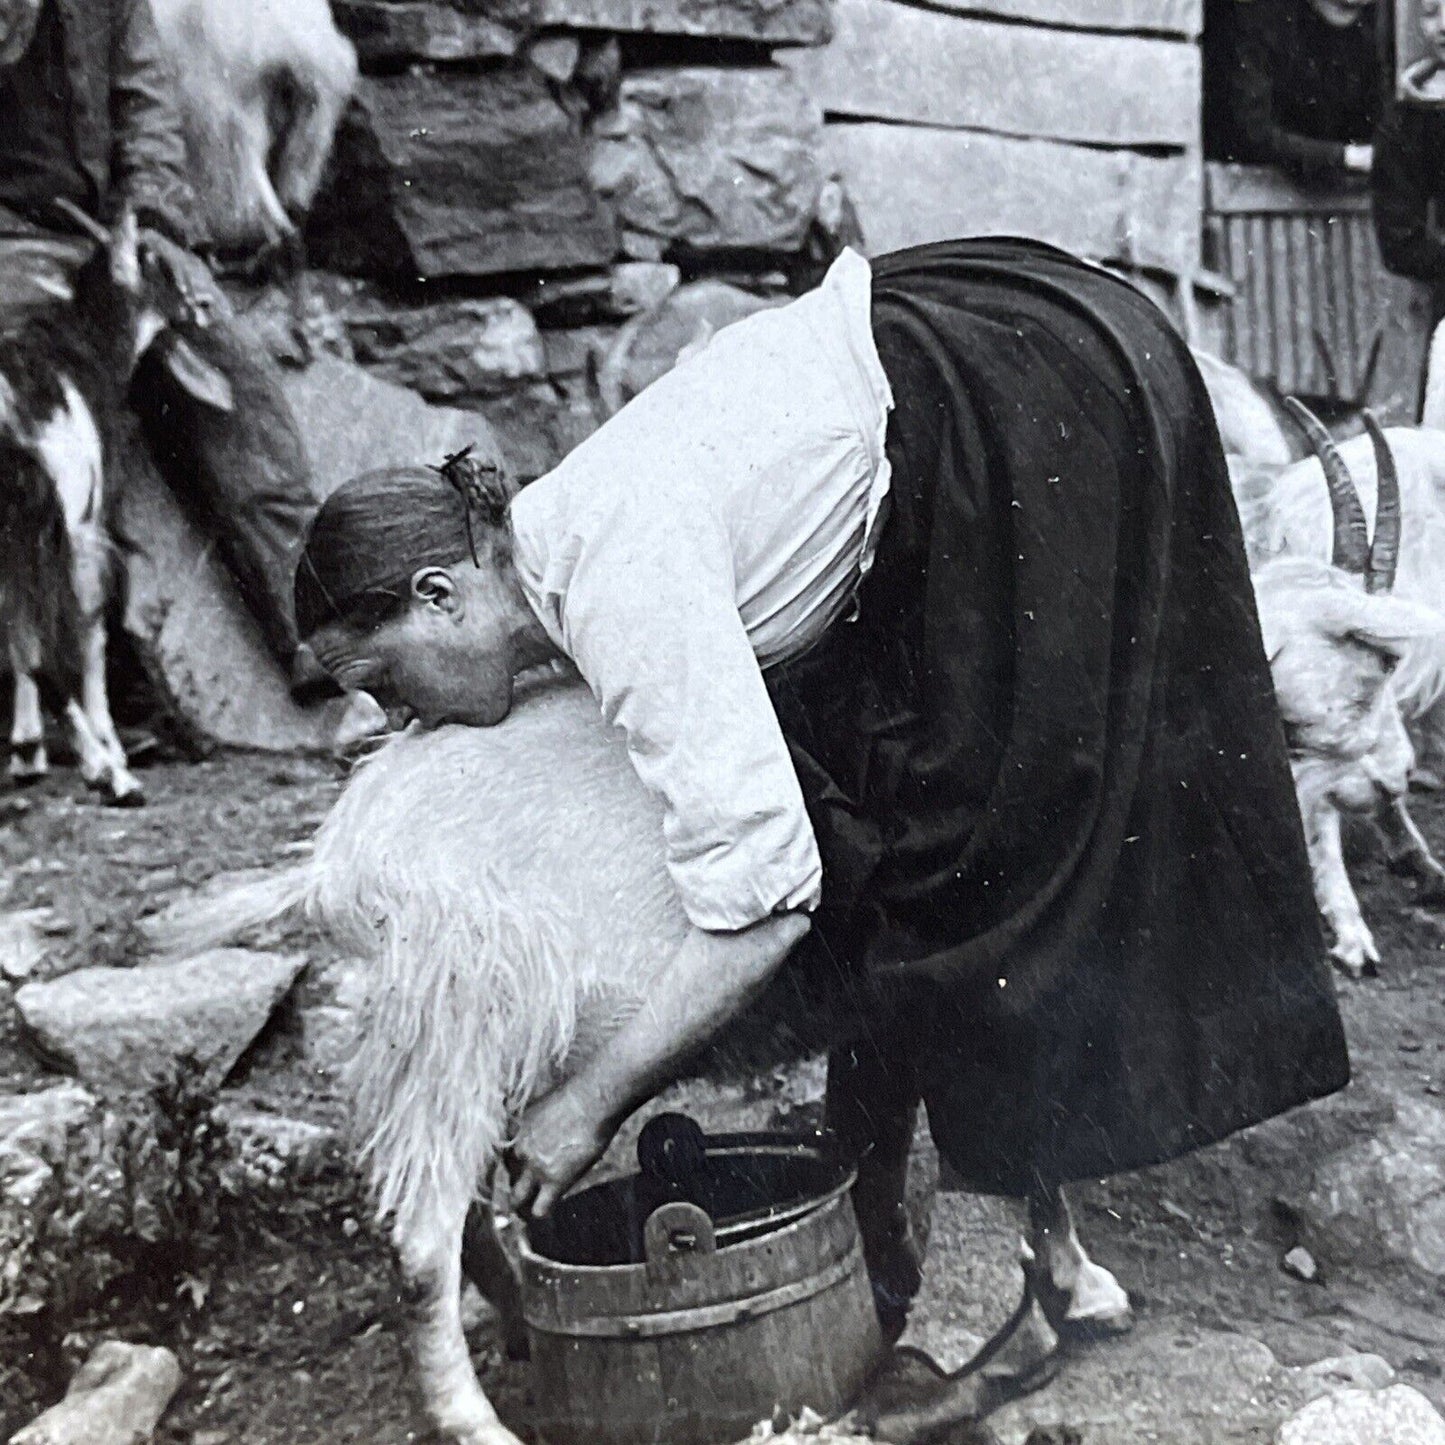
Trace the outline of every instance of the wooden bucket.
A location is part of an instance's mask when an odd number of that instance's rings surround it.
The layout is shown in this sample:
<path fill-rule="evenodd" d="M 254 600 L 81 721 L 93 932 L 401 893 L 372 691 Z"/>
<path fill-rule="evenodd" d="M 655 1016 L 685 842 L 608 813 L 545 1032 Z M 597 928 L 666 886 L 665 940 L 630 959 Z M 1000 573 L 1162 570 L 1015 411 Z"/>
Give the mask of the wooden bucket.
<path fill-rule="evenodd" d="M 594 1187 L 566 1202 L 575 1224 L 606 1217 L 604 1252 L 633 1256 L 626 1263 L 588 1264 L 548 1257 L 550 1253 L 578 1256 L 554 1225 L 521 1244 L 523 1302 L 530 1343 L 536 1429 L 545 1445 L 719 1445 L 744 1439 L 757 1422 L 779 1411 L 794 1415 L 806 1405 L 829 1417 L 847 1408 L 880 1358 L 881 1340 L 850 1198 L 853 1171 L 834 1166 L 829 1187 L 816 1196 L 775 1201 L 769 1208 L 737 1211 L 720 1219 L 688 1199 L 652 1204 L 646 1174 Z M 803 1147 L 795 1137 L 749 1135 L 708 1140 L 708 1167 L 778 1165 L 780 1150 L 797 1160 Z M 822 1178 L 830 1165 L 813 1140 Z"/>

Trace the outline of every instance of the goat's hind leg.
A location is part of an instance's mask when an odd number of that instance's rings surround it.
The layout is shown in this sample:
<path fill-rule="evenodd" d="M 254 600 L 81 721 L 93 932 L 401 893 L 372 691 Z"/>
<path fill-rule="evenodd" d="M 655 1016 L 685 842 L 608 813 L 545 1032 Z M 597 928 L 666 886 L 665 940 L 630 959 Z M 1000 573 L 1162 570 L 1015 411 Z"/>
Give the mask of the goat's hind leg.
<path fill-rule="evenodd" d="M 97 617 L 90 623 L 85 640 L 85 657 L 82 690 L 82 709 L 100 760 L 97 775 L 86 780 L 104 792 L 107 801 L 117 806 L 139 806 L 144 800 L 142 787 L 131 772 L 110 711 L 105 675 L 106 661 L 105 625 L 103 618 Z"/>
<path fill-rule="evenodd" d="M 1391 870 L 1416 880 L 1420 887 L 1417 901 L 1428 906 L 1445 906 L 1445 867 L 1438 861 L 1409 811 L 1406 799 L 1398 796 L 1382 806 L 1376 820 L 1386 843 Z"/>
<path fill-rule="evenodd" d="M 408 1318 L 409 1343 L 426 1412 L 441 1435 L 456 1445 L 521 1445 L 502 1423 L 481 1388 L 469 1357 L 462 1325 L 460 1302 L 463 1232 L 469 1201 L 463 1199 L 438 1209 L 410 1235 L 398 1234 L 395 1240 Z"/>
<path fill-rule="evenodd" d="M 28 784 L 43 778 L 48 774 L 48 760 L 44 739 L 44 726 L 40 694 L 31 662 L 22 655 L 19 649 L 11 647 L 11 663 L 13 674 L 13 711 L 9 750 L 8 774 L 16 784 Z"/>

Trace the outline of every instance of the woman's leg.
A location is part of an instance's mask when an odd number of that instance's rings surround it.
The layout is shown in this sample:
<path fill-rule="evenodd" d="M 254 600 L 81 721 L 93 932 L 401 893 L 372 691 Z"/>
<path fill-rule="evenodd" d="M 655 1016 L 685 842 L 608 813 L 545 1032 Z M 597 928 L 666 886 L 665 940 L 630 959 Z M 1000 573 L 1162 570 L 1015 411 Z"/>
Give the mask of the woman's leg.
<path fill-rule="evenodd" d="M 903 1052 L 869 1035 L 852 1044 L 836 1048 L 829 1056 L 824 1123 L 857 1164 L 857 1182 L 852 1192 L 865 1258 L 885 1339 L 891 1343 L 902 1333 L 910 1306 L 920 1286 L 923 1248 L 909 1215 L 907 1193 L 910 1151 L 915 1129 L 919 1094 L 914 1072 Z"/>

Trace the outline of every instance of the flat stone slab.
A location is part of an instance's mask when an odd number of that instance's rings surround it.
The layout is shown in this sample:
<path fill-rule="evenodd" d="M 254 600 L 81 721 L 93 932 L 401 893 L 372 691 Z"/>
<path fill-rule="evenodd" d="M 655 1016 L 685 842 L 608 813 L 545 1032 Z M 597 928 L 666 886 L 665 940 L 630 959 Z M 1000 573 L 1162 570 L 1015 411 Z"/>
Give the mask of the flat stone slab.
<path fill-rule="evenodd" d="M 513 57 L 522 43 L 519 31 L 482 14 L 471 13 L 449 4 L 412 0 L 333 0 L 332 8 L 337 27 L 352 41 L 363 65 L 414 59 L 455 62 Z"/>
<path fill-rule="evenodd" d="M 772 67 L 689 67 L 634 71 L 624 77 L 616 108 L 597 120 L 591 174 L 593 185 L 615 208 L 627 253 L 642 259 L 660 259 L 647 253 L 680 245 L 698 252 L 746 248 L 793 254 L 802 247 L 815 216 L 824 181 L 822 110 L 788 73 Z"/>
<path fill-rule="evenodd" d="M 547 361 L 542 339 L 532 315 L 522 304 L 508 297 L 461 298 L 418 306 L 399 306 L 358 295 L 347 308 L 343 319 L 356 359 L 366 365 L 371 374 L 409 388 L 432 400 L 501 394 L 547 377 Z"/>
<path fill-rule="evenodd" d="M 541 73 L 527 64 L 499 64 L 480 69 L 449 67 L 361 77 L 350 112 L 340 127 L 332 162 L 332 180 L 319 197 L 308 224 L 308 250 L 320 262 L 344 273 L 407 281 L 567 269 L 605 264 L 615 258 L 616 239 L 611 220 L 586 181 L 586 148 L 579 120 L 564 108 Z"/>
<path fill-rule="evenodd" d="M 193 1057 L 203 1068 L 207 1082 L 219 1085 L 257 1035 L 307 963 L 303 955 L 220 948 L 180 962 L 121 969 L 104 967 L 81 969 L 49 982 L 28 984 L 17 992 L 15 1004 L 26 1029 L 43 1052 L 96 1088 L 122 1090 L 144 1088 L 168 1077 L 182 1058 Z"/>
<path fill-rule="evenodd" d="M 109 1340 L 96 1347 L 71 1381 L 64 1398 L 11 1438 L 10 1445 L 135 1445 L 149 1439 L 182 1381 L 181 1367 L 170 1349 Z"/>
<path fill-rule="evenodd" d="M 539 24 L 585 29 L 760 41 L 788 45 L 822 45 L 832 33 L 830 8 L 826 0 L 533 0 L 533 14 Z"/>
<path fill-rule="evenodd" d="M 1445 1420 L 1424 1395 L 1409 1386 L 1397 1385 L 1381 1390 L 1347 1389 L 1312 1402 L 1283 1424 L 1275 1437 L 1276 1445 L 1445 1445 Z"/>

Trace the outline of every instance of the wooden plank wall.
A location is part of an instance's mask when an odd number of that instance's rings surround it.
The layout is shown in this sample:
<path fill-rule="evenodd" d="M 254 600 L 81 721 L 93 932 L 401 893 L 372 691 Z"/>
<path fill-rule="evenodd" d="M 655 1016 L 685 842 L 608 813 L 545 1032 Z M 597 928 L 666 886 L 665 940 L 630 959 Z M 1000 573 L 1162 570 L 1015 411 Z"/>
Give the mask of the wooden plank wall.
<path fill-rule="evenodd" d="M 872 251 L 961 235 L 995 233 L 1028 234 L 1104 260 L 1189 273 L 1198 267 L 1202 186 L 1199 133 L 1201 0 L 945 0 L 928 7 L 902 0 L 835 0 L 836 39 L 824 49 L 778 54 L 826 111 L 831 158 L 848 184 Z"/>
<path fill-rule="evenodd" d="M 1430 317 L 1428 288 L 1386 272 L 1376 245 L 1368 190 L 1360 186 L 1334 191 L 1301 189 L 1282 174 L 1267 168 L 1210 164 L 1207 168 L 1208 224 L 1213 236 L 1214 265 L 1235 287 L 1220 353 L 1257 377 L 1273 382 L 1281 391 L 1311 399 L 1329 399 L 1332 389 L 1346 397 L 1360 397 L 1377 337 L 1379 353 L 1367 399 L 1388 421 L 1415 421 Z M 1316 334 L 1322 339 L 1335 372 L 1333 386 Z"/>

